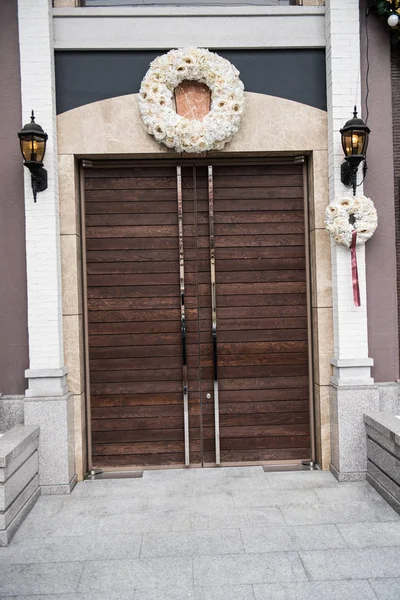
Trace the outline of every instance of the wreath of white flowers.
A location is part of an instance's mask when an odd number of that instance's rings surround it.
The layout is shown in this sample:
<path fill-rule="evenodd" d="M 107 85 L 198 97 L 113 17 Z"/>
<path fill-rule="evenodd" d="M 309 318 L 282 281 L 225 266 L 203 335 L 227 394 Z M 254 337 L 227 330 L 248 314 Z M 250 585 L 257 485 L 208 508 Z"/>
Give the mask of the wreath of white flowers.
<path fill-rule="evenodd" d="M 329 204 L 326 209 L 326 228 L 336 242 L 351 247 L 353 234 L 353 230 L 357 232 L 357 245 L 363 244 L 373 236 L 378 224 L 378 218 L 376 209 L 372 200 L 364 196 L 339 199 L 334 201 Z"/>
<path fill-rule="evenodd" d="M 221 150 L 232 138 L 239 129 L 241 118 L 244 112 L 244 86 L 239 77 L 239 72 L 229 61 L 206 49 L 198 48 L 188 48 L 171 51 L 156 58 L 151 64 L 142 82 L 139 95 L 139 105 L 142 117 L 149 133 L 159 142 L 179 152 L 199 153 L 212 150 Z M 201 120 L 191 120 L 177 115 L 174 105 L 174 89 L 185 80 L 194 80 L 206 84 L 211 91 L 211 111 Z"/>

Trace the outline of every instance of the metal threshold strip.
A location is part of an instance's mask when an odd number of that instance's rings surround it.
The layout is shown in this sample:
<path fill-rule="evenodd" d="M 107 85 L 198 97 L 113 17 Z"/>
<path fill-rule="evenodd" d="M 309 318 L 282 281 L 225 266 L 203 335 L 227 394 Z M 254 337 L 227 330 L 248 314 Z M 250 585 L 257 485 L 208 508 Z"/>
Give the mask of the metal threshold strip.
<path fill-rule="evenodd" d="M 85 480 L 89 481 L 98 480 L 128 479 L 135 478 L 142 478 L 143 474 L 143 470 L 125 470 L 121 471 L 115 470 L 110 469 L 105 471 L 97 469 L 93 469 L 86 475 Z"/>

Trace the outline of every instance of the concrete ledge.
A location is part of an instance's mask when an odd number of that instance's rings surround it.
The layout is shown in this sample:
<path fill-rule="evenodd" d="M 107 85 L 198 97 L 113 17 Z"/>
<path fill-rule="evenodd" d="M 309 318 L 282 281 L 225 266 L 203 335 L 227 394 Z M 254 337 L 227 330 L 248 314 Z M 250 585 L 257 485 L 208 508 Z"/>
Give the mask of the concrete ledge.
<path fill-rule="evenodd" d="M 0 546 L 6 546 L 18 528 L 31 509 L 40 494 L 38 470 L 39 460 L 38 446 L 39 442 L 39 427 L 18 425 L 0 437 Z"/>
<path fill-rule="evenodd" d="M 8 508 L 14 501 L 21 492 L 38 473 L 38 466 L 39 462 L 37 448 L 33 453 L 12 475 L 12 476 L 5 480 L 0 487 L 0 513 Z"/>
<path fill-rule="evenodd" d="M 0 547 L 7 546 L 18 529 L 35 504 L 40 495 L 40 488 L 37 487 L 33 494 L 30 497 L 6 529 L 0 529 Z"/>
<path fill-rule="evenodd" d="M 366 425 L 367 443 L 367 480 L 376 490 L 396 511 L 400 513 L 400 420 L 391 413 L 368 413 L 363 416 Z"/>
<path fill-rule="evenodd" d="M 25 462 L 38 446 L 39 431 L 39 427 L 31 426 L 18 425 L 3 435 L 0 440 L 0 483 L 3 483 L 7 479 Z"/>

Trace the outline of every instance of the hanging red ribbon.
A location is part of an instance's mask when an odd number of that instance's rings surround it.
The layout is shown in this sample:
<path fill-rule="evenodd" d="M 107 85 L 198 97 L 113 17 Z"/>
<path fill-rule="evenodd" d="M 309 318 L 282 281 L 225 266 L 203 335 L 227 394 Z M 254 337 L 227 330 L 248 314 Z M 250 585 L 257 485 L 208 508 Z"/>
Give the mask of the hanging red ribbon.
<path fill-rule="evenodd" d="M 353 294 L 354 302 L 355 306 L 359 307 L 361 305 L 360 298 L 359 282 L 358 275 L 357 260 L 356 251 L 357 231 L 353 229 L 352 236 L 352 240 L 350 248 L 351 250 L 351 258 L 352 274 Z"/>

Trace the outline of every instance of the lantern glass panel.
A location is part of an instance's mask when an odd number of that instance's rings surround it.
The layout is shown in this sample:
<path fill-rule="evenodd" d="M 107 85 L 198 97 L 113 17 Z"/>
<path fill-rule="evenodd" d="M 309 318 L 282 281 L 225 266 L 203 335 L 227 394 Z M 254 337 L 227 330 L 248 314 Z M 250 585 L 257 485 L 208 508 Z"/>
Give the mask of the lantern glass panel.
<path fill-rule="evenodd" d="M 344 132 L 342 136 L 342 142 L 343 150 L 346 156 L 359 155 L 365 155 L 367 147 L 368 136 L 366 134 L 365 130 L 350 129 Z"/>
<path fill-rule="evenodd" d="M 45 141 L 39 136 L 30 135 L 28 136 L 22 137 L 20 141 L 21 149 L 25 162 L 33 162 L 42 163 L 45 152 Z"/>

